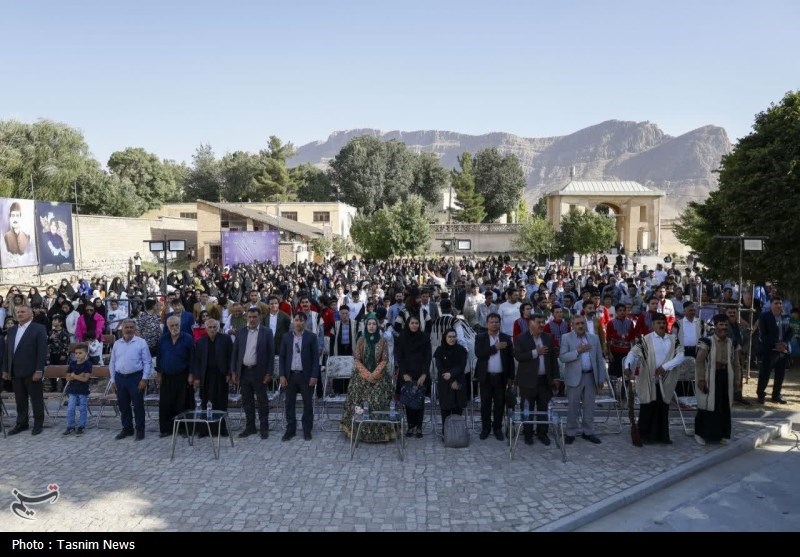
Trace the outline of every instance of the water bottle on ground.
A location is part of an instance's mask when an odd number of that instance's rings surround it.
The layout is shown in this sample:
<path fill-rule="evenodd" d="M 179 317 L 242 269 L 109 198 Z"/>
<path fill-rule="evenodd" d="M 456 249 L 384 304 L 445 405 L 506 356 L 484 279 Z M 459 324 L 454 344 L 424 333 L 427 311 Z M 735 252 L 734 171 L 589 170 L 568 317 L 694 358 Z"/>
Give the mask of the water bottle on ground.
<path fill-rule="evenodd" d="M 393 398 L 390 402 L 389 411 L 389 415 L 391 420 L 394 421 L 396 418 L 396 404 Z"/>
<path fill-rule="evenodd" d="M 208 401 L 206 406 L 207 410 L 207 419 L 211 421 L 213 414 L 213 410 L 211 401 Z"/>

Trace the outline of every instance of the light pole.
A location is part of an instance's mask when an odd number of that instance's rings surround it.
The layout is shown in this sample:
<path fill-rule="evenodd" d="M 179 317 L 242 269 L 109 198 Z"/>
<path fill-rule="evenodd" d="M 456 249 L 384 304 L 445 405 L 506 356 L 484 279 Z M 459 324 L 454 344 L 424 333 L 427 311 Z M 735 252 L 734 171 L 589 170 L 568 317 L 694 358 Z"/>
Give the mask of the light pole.
<path fill-rule="evenodd" d="M 737 236 L 728 236 L 718 235 L 711 238 L 715 240 L 735 240 L 739 242 L 739 283 L 738 317 L 740 321 L 743 307 L 743 255 L 744 251 L 763 251 L 763 242 L 770 238 L 765 236 L 747 236 L 741 234 Z M 749 383 L 750 372 L 752 343 L 752 336 L 754 313 L 754 307 L 749 308 L 750 318 L 750 334 L 747 363 L 747 372 L 746 377 Z M 751 307 L 754 300 L 754 288 L 752 288 L 751 297 Z"/>

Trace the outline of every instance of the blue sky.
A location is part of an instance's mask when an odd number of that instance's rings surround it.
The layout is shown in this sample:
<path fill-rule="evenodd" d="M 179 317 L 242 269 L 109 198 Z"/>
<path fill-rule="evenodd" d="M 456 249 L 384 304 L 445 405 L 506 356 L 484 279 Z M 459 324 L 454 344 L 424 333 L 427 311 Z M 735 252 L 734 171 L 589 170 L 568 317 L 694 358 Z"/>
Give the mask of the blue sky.
<path fill-rule="evenodd" d="M 104 164 L 113 151 L 130 146 L 144 147 L 162 157 L 188 161 L 199 143 L 211 143 L 218 155 L 231 150 L 258 150 L 271 134 L 298 145 L 325 138 L 334 130 L 369 127 L 385 130 L 438 129 L 477 134 L 500 130 L 528 137 L 563 135 L 608 119 L 652 121 L 674 136 L 707 124 L 724 126 L 733 140 L 749 132 L 755 114 L 800 86 L 800 60 L 797 35 L 800 5 L 796 0 L 733 1 L 729 0 L 588 2 L 435 0 L 388 3 L 376 1 L 214 2 L 204 1 L 0 1 L 0 119 L 54 119 L 82 129 L 94 155 Z"/>

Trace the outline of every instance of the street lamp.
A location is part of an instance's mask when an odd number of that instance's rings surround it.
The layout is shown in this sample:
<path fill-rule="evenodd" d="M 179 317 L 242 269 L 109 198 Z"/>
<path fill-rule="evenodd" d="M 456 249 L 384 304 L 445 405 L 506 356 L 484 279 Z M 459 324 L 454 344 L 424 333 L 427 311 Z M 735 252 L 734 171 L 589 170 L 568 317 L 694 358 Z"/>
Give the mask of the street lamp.
<path fill-rule="evenodd" d="M 149 250 L 154 253 L 163 252 L 164 275 L 163 280 L 163 293 L 165 297 L 167 295 L 168 255 L 169 251 L 176 252 L 184 252 L 186 247 L 184 240 L 168 240 L 165 233 L 163 241 L 149 241 Z"/>
<path fill-rule="evenodd" d="M 763 251 L 764 247 L 764 241 L 769 239 L 769 237 L 763 236 L 747 236 L 741 234 L 737 236 L 728 236 L 718 235 L 711 238 L 715 240 L 735 240 L 739 242 L 739 291 L 738 316 L 741 321 L 741 317 L 743 302 L 743 255 L 744 251 Z M 747 371 L 746 377 L 749 383 L 750 372 L 752 343 L 752 336 L 754 313 L 754 309 L 752 306 L 749 311 L 750 315 L 750 334 L 748 354 Z M 756 292 L 752 291 L 750 297 L 754 300 Z"/>

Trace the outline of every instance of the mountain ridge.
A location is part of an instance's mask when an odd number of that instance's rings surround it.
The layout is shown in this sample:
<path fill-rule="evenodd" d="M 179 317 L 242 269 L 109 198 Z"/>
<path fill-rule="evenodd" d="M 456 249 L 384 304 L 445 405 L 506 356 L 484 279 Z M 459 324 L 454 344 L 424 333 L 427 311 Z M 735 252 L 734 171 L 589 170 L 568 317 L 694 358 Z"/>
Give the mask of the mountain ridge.
<path fill-rule="evenodd" d="M 371 128 L 358 128 L 334 131 L 327 138 L 300 146 L 288 163 L 292 166 L 308 162 L 323 167 L 354 137 L 370 135 L 385 141 L 394 140 L 402 141 L 415 152 L 436 152 L 445 168 L 457 167 L 457 157 L 465 151 L 475 152 L 486 147 L 496 147 L 503 153 L 513 153 L 519 157 L 526 179 L 525 197 L 531 201 L 566 184 L 574 167 L 576 180 L 616 179 L 637 181 L 650 188 L 664 191 L 666 195 L 662 218 L 674 217 L 689 201 L 704 199 L 717 185 L 716 171 L 722 156 L 730 151 L 731 145 L 725 130 L 719 126 L 705 125 L 677 136 L 666 135 L 655 123 L 617 120 L 608 120 L 565 135 L 538 138 L 524 137 L 505 132 L 492 132 L 480 135 L 466 134 L 446 130 L 384 131 Z"/>

